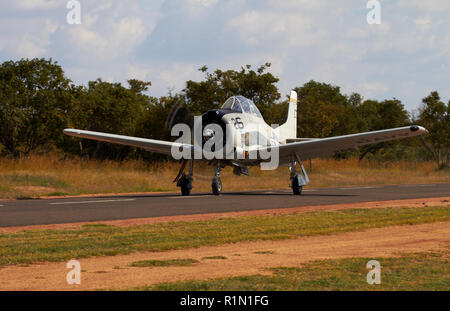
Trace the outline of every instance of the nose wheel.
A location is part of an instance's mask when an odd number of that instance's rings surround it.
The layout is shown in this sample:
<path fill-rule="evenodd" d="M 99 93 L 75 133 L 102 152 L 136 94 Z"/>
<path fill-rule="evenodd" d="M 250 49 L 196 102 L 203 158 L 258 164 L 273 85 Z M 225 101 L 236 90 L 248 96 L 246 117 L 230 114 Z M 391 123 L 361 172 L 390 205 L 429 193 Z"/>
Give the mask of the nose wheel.
<path fill-rule="evenodd" d="M 220 195 L 220 194 L 222 191 L 222 183 L 220 177 L 214 177 L 212 180 L 212 191 L 214 195 Z"/>

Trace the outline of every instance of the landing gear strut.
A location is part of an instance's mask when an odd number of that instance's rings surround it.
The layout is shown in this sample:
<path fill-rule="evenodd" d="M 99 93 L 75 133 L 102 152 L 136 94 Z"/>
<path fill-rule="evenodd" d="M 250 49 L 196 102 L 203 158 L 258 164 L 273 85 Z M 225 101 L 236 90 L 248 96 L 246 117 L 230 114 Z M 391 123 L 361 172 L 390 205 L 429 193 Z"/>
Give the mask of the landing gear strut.
<path fill-rule="evenodd" d="M 177 176 L 173 182 L 177 182 L 177 186 L 180 187 L 182 196 L 189 196 L 191 192 L 192 188 L 193 176 L 193 160 L 189 161 L 190 165 L 189 168 L 189 172 L 188 176 L 184 171 L 187 162 L 188 161 L 184 160 Z"/>
<path fill-rule="evenodd" d="M 220 173 L 221 169 L 220 165 L 220 161 L 218 161 L 217 166 L 214 171 L 215 173 L 213 178 L 212 179 L 211 188 L 212 186 L 212 191 L 214 195 L 220 195 L 220 194 L 222 191 L 222 183 L 220 177 Z"/>
<path fill-rule="evenodd" d="M 290 170 L 290 175 L 291 185 L 290 185 L 294 195 L 301 195 L 303 186 L 307 184 L 309 181 L 308 175 L 307 174 L 300 159 L 297 156 L 297 160 L 300 165 L 301 169 L 301 172 L 299 173 L 296 172 L 296 161 L 292 160 L 289 168 Z"/>

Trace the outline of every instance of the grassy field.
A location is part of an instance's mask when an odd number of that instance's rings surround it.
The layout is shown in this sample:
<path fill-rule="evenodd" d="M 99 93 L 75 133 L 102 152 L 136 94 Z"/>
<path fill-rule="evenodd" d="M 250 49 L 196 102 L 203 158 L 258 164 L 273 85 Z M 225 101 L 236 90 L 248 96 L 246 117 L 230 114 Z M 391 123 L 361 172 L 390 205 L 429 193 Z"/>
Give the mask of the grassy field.
<path fill-rule="evenodd" d="M 168 162 L 149 164 L 142 161 L 127 161 L 122 163 L 113 161 L 81 161 L 77 159 L 61 159 L 54 155 L 48 155 L 17 159 L 0 158 L 0 199 L 84 194 L 145 192 L 158 191 L 179 191 L 172 181 L 179 170 L 179 163 Z M 436 170 L 434 162 L 383 162 L 359 161 L 355 159 L 342 160 L 322 159 L 312 160 L 312 169 L 309 173 L 311 181 L 308 187 L 353 186 L 358 185 L 401 184 L 450 182 L 450 170 Z M 273 171 L 261 171 L 257 168 L 250 168 L 250 177 L 244 176 L 234 176 L 230 167 L 223 170 L 222 179 L 225 191 L 265 189 L 277 189 L 288 188 L 289 182 L 289 175 L 286 166 Z M 194 191 L 210 191 L 210 183 L 214 168 L 201 163 L 196 163 L 195 170 Z M 305 165 L 309 171 L 309 161 Z"/>
<path fill-rule="evenodd" d="M 449 291 L 450 287 L 450 261 L 449 257 L 450 251 L 446 251 L 409 254 L 403 254 L 397 257 L 385 258 L 353 258 L 334 260 L 322 260 L 305 263 L 298 267 L 278 268 L 270 269 L 273 275 L 254 275 L 198 281 L 188 281 L 160 284 L 135 288 L 131 290 L 188 291 L 210 290 L 221 291 L 266 291 L 289 290 L 293 291 L 306 290 L 433 290 Z M 368 284 L 366 280 L 368 271 L 366 267 L 367 261 L 377 259 L 381 265 L 381 284 Z"/>
<path fill-rule="evenodd" d="M 140 251 L 159 251 L 188 248 L 212 245 L 218 245 L 243 241 L 274 240 L 287 239 L 302 236 L 322 235 L 399 225 L 417 224 L 450 220 L 450 205 L 438 207 L 414 208 L 394 208 L 358 209 L 331 211 L 325 211 L 296 214 L 269 216 L 250 216 L 235 218 L 226 218 L 209 221 L 181 222 L 164 223 L 125 227 L 118 227 L 98 224 L 90 225 L 85 225 L 79 229 L 22 231 L 17 233 L 6 233 L 0 234 L 0 266 L 4 265 L 27 264 L 35 262 L 64 261 L 73 258 L 83 258 L 97 256 L 109 256 Z"/>

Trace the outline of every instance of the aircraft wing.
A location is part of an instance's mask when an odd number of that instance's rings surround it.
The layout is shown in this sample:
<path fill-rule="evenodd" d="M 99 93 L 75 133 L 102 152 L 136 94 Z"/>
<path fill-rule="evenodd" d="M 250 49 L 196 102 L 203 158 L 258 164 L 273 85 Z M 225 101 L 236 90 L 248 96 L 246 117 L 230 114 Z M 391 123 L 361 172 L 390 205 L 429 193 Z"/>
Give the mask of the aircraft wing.
<path fill-rule="evenodd" d="M 368 132 L 333 137 L 313 140 L 286 144 L 279 146 L 279 165 L 288 164 L 294 158 L 298 156 L 301 160 L 305 160 L 319 157 L 328 156 L 338 151 L 350 149 L 370 144 L 416 136 L 428 133 L 428 132 L 425 128 L 414 125 L 403 127 L 383 130 Z"/>
<path fill-rule="evenodd" d="M 100 141 L 119 144 L 130 146 L 139 147 L 147 150 L 153 152 L 162 154 L 171 155 L 172 146 L 179 147 L 185 147 L 192 149 L 192 145 L 188 144 L 183 144 L 174 142 L 142 138 L 112 134 L 99 132 L 82 130 L 74 129 L 65 129 L 63 132 L 67 135 L 77 137 L 90 139 Z"/>

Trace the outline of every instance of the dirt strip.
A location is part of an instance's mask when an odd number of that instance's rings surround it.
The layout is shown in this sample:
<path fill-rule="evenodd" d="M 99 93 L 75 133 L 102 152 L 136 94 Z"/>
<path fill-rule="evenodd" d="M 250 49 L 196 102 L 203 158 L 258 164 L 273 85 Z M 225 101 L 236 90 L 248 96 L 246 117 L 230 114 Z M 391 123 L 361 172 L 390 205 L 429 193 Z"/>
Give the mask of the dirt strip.
<path fill-rule="evenodd" d="M 304 262 L 323 259 L 333 259 L 353 257 L 366 257 L 376 259 L 389 256 L 394 256 L 400 252 L 419 252 L 442 249 L 450 244 L 450 222 L 441 222 L 428 224 L 396 226 L 368 230 L 361 232 L 351 232 L 325 236 L 314 236 L 278 241 L 243 242 L 219 246 L 161 252 L 147 252 L 116 256 L 81 259 L 81 285 L 67 285 L 66 276 L 70 269 L 66 269 L 66 262 L 34 264 L 27 267 L 11 266 L 0 268 L 0 290 L 84 290 L 107 289 L 122 289 L 159 283 L 187 280 L 194 280 L 245 275 L 271 273 L 266 268 L 286 266 L 296 266 Z M 188 258 L 199 260 L 197 265 L 185 267 L 129 267 L 130 263 L 141 260 L 187 259 Z M 224 256 L 228 259 L 204 259 L 212 256 Z"/>
<path fill-rule="evenodd" d="M 325 205 L 307 206 L 288 208 L 259 210 L 236 212 L 213 213 L 190 215 L 165 216 L 161 217 L 141 218 L 136 218 L 119 220 L 83 222 L 60 224 L 38 225 L 26 226 L 4 227 L 0 228 L 0 233 L 17 232 L 24 230 L 59 229 L 75 229 L 80 227 L 85 224 L 92 223 L 98 223 L 123 227 L 125 226 L 142 225 L 154 223 L 158 223 L 182 221 L 189 221 L 212 220 L 227 217 L 253 216 L 270 215 L 278 215 L 316 211 L 331 210 L 379 208 L 394 207 L 392 208 L 403 207 L 416 207 L 439 206 L 445 206 L 450 204 L 450 196 L 448 197 L 426 198 L 416 199 L 396 200 L 352 203 Z"/>

